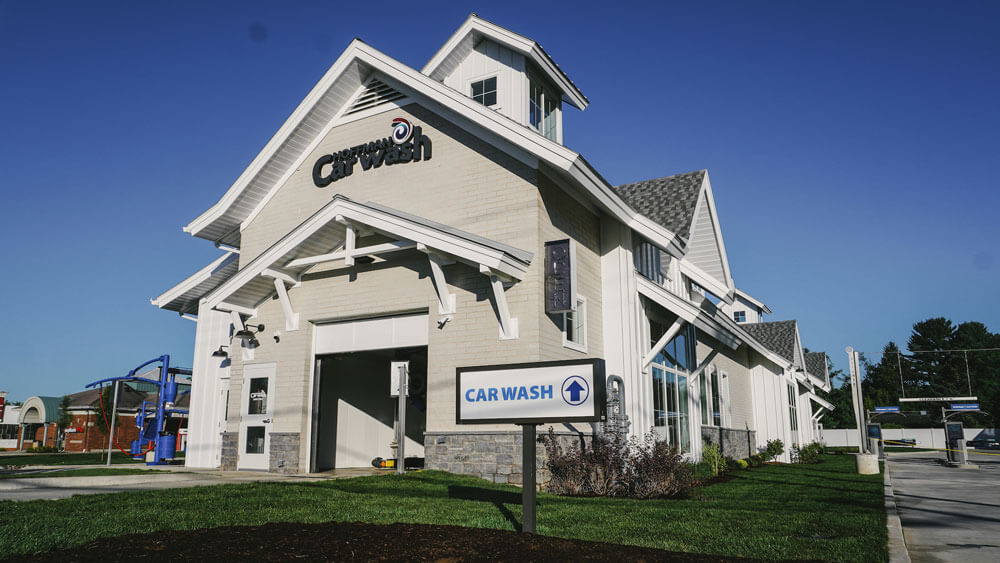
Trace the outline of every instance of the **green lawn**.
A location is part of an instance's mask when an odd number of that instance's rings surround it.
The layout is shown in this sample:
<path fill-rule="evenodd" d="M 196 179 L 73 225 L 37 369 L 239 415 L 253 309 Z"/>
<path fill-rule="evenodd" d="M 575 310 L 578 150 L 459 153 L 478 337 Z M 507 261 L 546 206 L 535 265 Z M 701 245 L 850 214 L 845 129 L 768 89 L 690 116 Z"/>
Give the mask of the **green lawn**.
<path fill-rule="evenodd" d="M 56 470 L 50 471 L 46 470 L 27 473 L 20 471 L 12 473 L 0 473 L 0 479 L 48 478 L 59 477 L 105 476 L 112 475 L 126 475 L 156 473 L 165 473 L 165 470 L 152 470 L 136 468 L 113 468 L 95 467 L 93 468 L 78 469 Z"/>
<path fill-rule="evenodd" d="M 596 498 L 568 498 L 539 493 L 538 532 L 547 535 L 641 545 L 671 550 L 772 559 L 816 559 L 836 561 L 886 561 L 887 541 L 881 475 L 861 476 L 854 473 L 854 457 L 827 455 L 818 465 L 768 466 L 734 473 L 734 479 L 695 490 L 691 499 L 644 501 Z M 96 538 L 166 529 L 190 529 L 229 525 L 254 525 L 280 521 L 303 522 L 343 521 L 432 523 L 514 530 L 520 519 L 520 489 L 432 470 L 399 476 L 389 475 L 320 482 L 260 483 L 76 497 L 56 501 L 0 502 L 0 553 L 12 555 L 80 544 Z"/>
<path fill-rule="evenodd" d="M 99 465 L 107 462 L 107 453 L 42 453 L 34 454 L 26 453 L 17 455 L 0 455 L 0 466 L 16 465 L 20 466 L 39 465 Z M 129 463 L 144 463 L 144 460 L 134 460 L 129 456 L 117 451 L 112 454 L 112 464 Z M 183 459 L 183 453 L 178 453 L 178 459 Z"/>

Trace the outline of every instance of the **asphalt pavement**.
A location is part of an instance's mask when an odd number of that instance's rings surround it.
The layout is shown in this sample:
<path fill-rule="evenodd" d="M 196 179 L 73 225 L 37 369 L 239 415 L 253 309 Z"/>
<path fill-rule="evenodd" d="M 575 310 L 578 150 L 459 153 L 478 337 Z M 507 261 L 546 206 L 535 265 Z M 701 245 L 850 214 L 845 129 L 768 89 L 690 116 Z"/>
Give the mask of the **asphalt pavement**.
<path fill-rule="evenodd" d="M 1000 561 L 1000 455 L 970 454 L 970 463 L 978 465 L 979 469 L 963 469 L 946 465 L 944 451 L 890 453 L 887 465 L 889 471 L 907 550 L 912 562 L 954 562 L 971 563 Z"/>

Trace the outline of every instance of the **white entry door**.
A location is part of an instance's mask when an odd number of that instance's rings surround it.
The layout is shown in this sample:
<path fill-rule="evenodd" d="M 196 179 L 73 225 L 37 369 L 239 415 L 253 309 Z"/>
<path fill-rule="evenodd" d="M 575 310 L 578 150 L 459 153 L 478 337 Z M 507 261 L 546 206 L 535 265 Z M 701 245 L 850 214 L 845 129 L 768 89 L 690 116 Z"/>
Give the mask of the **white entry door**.
<path fill-rule="evenodd" d="M 241 391 L 241 420 L 239 442 L 238 469 L 268 470 L 270 433 L 274 409 L 274 397 L 276 365 L 270 362 L 269 364 L 251 364 L 244 367 L 243 385 Z"/>

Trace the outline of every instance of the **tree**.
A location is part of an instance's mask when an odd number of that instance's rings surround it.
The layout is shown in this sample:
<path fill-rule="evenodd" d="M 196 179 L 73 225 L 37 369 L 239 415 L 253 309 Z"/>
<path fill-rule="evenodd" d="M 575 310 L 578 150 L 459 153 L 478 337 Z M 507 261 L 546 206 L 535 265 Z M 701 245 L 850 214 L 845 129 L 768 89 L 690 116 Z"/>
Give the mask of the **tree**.
<path fill-rule="evenodd" d="M 988 349 L 1000 347 L 1000 334 L 993 334 L 980 322 L 966 322 L 956 326 L 947 318 L 936 317 L 915 323 L 907 344 L 909 352 L 902 352 L 893 341 L 886 345 L 878 362 L 862 361 L 864 372 L 863 388 L 866 408 L 870 409 L 876 405 L 897 405 L 902 394 L 909 398 L 926 397 L 977 396 L 982 410 L 987 411 L 988 415 L 969 415 L 963 418 L 969 425 L 996 426 L 993 417 L 1000 412 L 1000 351 Z M 907 418 L 906 423 L 910 426 L 941 425 L 940 403 L 903 403 L 927 412 L 926 418 Z"/>
<path fill-rule="evenodd" d="M 107 435 L 109 431 L 108 423 L 111 421 L 113 414 L 113 404 L 114 398 L 113 391 L 114 385 L 110 385 L 101 390 L 101 398 L 95 401 L 93 405 L 96 411 L 95 419 L 95 427 L 103 434 Z"/>

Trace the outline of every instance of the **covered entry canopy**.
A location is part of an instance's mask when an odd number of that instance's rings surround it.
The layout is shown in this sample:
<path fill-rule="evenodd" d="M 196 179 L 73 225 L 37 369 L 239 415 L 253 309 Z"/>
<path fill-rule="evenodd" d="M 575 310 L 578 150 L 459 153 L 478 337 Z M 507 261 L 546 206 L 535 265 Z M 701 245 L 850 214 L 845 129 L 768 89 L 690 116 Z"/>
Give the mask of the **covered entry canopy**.
<path fill-rule="evenodd" d="M 503 283 L 520 281 L 524 277 L 533 255 L 529 252 L 420 217 L 371 202 L 362 204 L 338 194 L 327 204 L 239 270 L 233 272 L 230 259 L 219 259 L 153 301 L 159 307 L 184 312 L 200 289 L 208 289 L 199 297 L 208 307 L 249 315 L 255 314 L 257 305 L 277 292 L 285 313 L 287 331 L 298 329 L 298 316 L 287 297 L 287 286 L 297 286 L 302 275 L 318 264 L 342 260 L 349 267 L 360 257 L 384 255 L 413 248 L 427 254 L 432 272 L 432 281 L 439 299 L 440 315 L 447 316 L 454 312 L 454 297 L 449 294 L 441 266 L 457 262 L 465 263 L 490 278 L 502 334 L 506 337 L 516 337 L 516 327 L 512 326 L 504 294 Z M 357 240 L 363 235 L 380 235 L 388 241 L 364 247 L 357 246 Z"/>
<path fill-rule="evenodd" d="M 59 407 L 61 401 L 61 397 L 46 397 L 34 396 L 27 399 L 21 406 L 19 420 L 19 424 L 42 423 L 52 423 L 58 421 L 61 410 Z"/>

